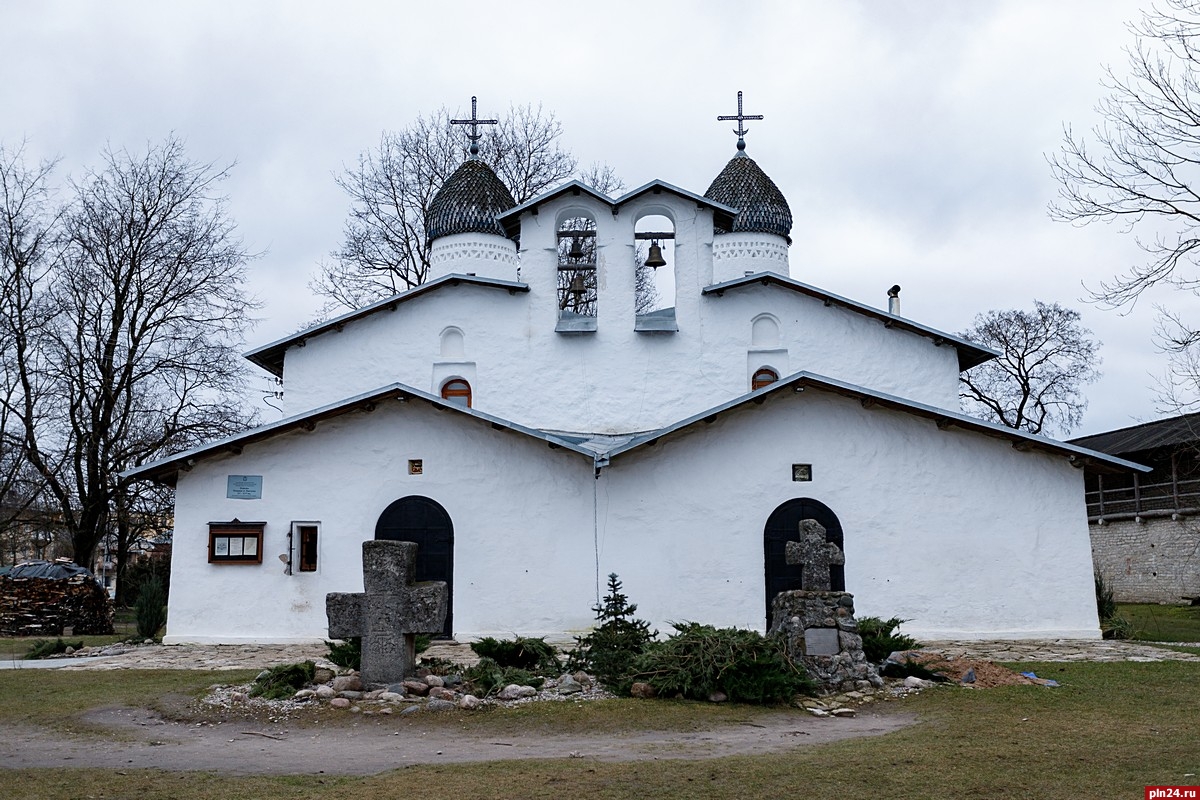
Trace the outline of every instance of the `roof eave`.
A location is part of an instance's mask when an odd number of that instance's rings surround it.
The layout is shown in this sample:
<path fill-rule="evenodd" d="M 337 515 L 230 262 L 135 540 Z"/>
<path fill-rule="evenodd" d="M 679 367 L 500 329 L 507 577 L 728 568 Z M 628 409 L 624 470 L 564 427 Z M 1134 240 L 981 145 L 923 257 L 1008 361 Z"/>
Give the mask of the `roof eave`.
<path fill-rule="evenodd" d="M 661 429 L 643 434 L 605 453 L 609 459 L 650 444 L 703 422 L 713 422 L 718 416 L 751 403 L 762 403 L 768 396 L 783 392 L 801 393 L 810 387 L 860 400 L 868 408 L 879 406 L 933 420 L 941 431 L 954 427 L 1010 441 L 1017 451 L 1038 450 L 1065 457 L 1073 466 L 1111 473 L 1150 472 L 1149 467 L 1102 453 L 932 406 L 886 394 L 824 376 L 801 371 L 762 388 L 716 406 Z"/>
<path fill-rule="evenodd" d="M 529 285 L 524 283 L 457 273 L 452 273 L 346 313 L 327 321 L 319 323 L 245 353 L 243 357 L 278 377 L 282 377 L 285 351 L 292 346 L 303 346 L 308 339 L 331 331 L 340 332 L 346 324 L 366 317 L 383 310 L 394 310 L 402 303 L 447 285 L 454 286 L 463 284 L 505 289 L 511 294 L 529 292 Z"/>
<path fill-rule="evenodd" d="M 401 383 L 394 383 L 359 395 L 193 448 L 120 473 L 121 477 L 147 479 L 173 486 L 178 472 L 189 470 L 202 459 L 225 453 L 239 454 L 245 446 L 300 429 L 313 430 L 318 422 L 358 411 L 373 411 L 382 402 L 393 400 L 404 402 L 415 400 L 424 402 L 440 410 L 453 411 L 487 424 L 497 430 L 510 430 L 544 442 L 553 449 L 564 449 L 595 459 L 595 452 L 561 436 L 524 426 L 516 422 L 452 403 L 440 397 Z"/>
<path fill-rule="evenodd" d="M 997 357 L 1000 353 L 958 336 L 938 330 L 849 299 L 796 280 L 771 272 L 759 272 L 753 274 L 711 285 L 702 289 L 702 294 L 720 296 L 726 291 L 755 284 L 766 285 L 777 285 L 823 301 L 827 305 L 836 305 L 880 321 L 887 327 L 894 327 L 929 338 L 938 346 L 947 345 L 955 347 L 961 372 Z"/>

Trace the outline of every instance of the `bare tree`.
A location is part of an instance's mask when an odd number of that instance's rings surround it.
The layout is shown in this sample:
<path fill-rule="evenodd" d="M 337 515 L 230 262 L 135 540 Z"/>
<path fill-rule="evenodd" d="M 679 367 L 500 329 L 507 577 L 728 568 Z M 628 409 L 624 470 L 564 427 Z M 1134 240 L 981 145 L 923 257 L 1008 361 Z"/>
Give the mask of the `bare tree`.
<path fill-rule="evenodd" d="M 139 154 L 107 150 L 101 168 L 70 184 L 75 199 L 58 215 L 53 228 L 57 248 L 46 272 L 22 276 L 34 314 L 8 309 L 0 323 L 22 343 L 13 362 L 22 391 L 4 404 L 20 423 L 24 457 L 39 476 L 71 536 L 75 562 L 89 566 L 98 543 L 109 532 L 133 529 L 123 512 L 137 507 L 135 487 L 121 472 L 155 457 L 242 428 L 248 422 L 238 400 L 244 373 L 237 351 L 256 304 L 244 291 L 246 254 L 216 189 L 228 170 L 188 160 L 181 142 L 172 138 Z"/>
<path fill-rule="evenodd" d="M 1058 201 L 1049 206 L 1052 218 L 1084 225 L 1098 220 L 1121 223 L 1127 232 L 1134 232 L 1147 260 L 1093 289 L 1094 299 L 1108 307 L 1132 306 L 1147 289 L 1163 283 L 1195 294 L 1200 292 L 1200 99 L 1200 0 L 1167 0 L 1164 7 L 1154 6 L 1130 27 L 1136 40 L 1128 52 L 1128 75 L 1120 76 L 1108 68 L 1103 85 L 1109 93 L 1096 106 L 1101 120 L 1088 137 L 1078 136 L 1067 127 L 1061 152 L 1050 159 L 1051 168 L 1060 185 Z M 1180 365 L 1195 364 L 1196 356 L 1187 352 L 1200 344 L 1200 332 L 1175 313 L 1162 316 L 1158 338 L 1166 350 L 1182 357 L 1172 359 L 1172 371 L 1194 398 L 1199 385 Z"/>
<path fill-rule="evenodd" d="M 976 316 L 972 327 L 959 335 L 997 350 L 1001 355 L 966 372 L 960 377 L 960 394 L 965 410 L 1008 426 L 1037 434 L 1054 431 L 1064 436 L 1080 423 L 1087 404 L 1081 388 L 1099 378 L 1098 342 L 1093 339 L 1091 331 L 1081 325 L 1079 313 L 1055 303 L 1047 304 L 1035 300 L 1033 312 L 1018 310 L 992 311 Z"/>
<path fill-rule="evenodd" d="M 320 268 L 309 288 L 328 299 L 330 306 L 354 308 L 419 284 L 427 280 L 430 248 L 424 228 L 429 205 L 445 181 L 467 156 L 467 139 L 450 124 L 451 112 L 443 108 L 428 116 L 419 116 L 413 124 L 397 132 L 384 132 L 377 147 L 360 155 L 357 163 L 335 179 L 352 201 L 342 244 Z M 530 106 L 515 106 L 495 125 L 482 130 L 479 157 L 492 167 L 520 204 L 577 173 L 577 161 L 558 144 L 563 128 L 553 114 Z M 603 192 L 619 190 L 621 182 L 607 165 L 594 164 L 578 175 L 582 181 Z"/>
<path fill-rule="evenodd" d="M 17 541 L 27 537 L 29 515 L 44 512 L 39 506 L 45 484 L 23 453 L 26 437 L 25 419 L 33 415 L 49 391 L 44 354 L 39 346 L 51 315 L 39 290 L 44 287 L 55 257 L 54 229 L 60 217 L 48 181 L 55 163 L 45 161 L 32 168 L 24 164 L 23 144 L 10 152 L 0 145 L 0 529 L 10 541 L 13 558 L 17 558 Z M 31 370 L 21 370 L 21 363 L 31 364 Z"/>

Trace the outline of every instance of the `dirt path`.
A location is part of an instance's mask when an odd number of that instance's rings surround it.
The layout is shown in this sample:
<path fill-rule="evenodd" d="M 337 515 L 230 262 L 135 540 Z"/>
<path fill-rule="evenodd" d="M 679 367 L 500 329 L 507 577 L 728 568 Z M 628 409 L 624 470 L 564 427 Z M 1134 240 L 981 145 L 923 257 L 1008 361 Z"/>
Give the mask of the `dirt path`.
<path fill-rule="evenodd" d="M 410 765 L 521 759 L 581 758 L 605 761 L 631 761 L 661 759 L 704 759 L 731 755 L 772 753 L 841 739 L 885 734 L 914 723 L 915 716 L 902 713 L 866 713 L 854 718 L 815 718 L 798 709 L 753 716 L 753 721 L 698 731 L 646 731 L 616 735 L 547 735 L 535 732 L 511 736 L 454 730 L 440 724 L 423 730 L 413 725 L 397 732 L 395 725 L 364 719 L 349 727 L 290 729 L 253 722 L 228 722 L 218 725 L 166 721 L 146 711 L 122 708 L 97 710 L 84 717 L 87 723 L 112 729 L 114 738 L 78 737 L 32 727 L 11 727 L 0 740 L 0 763 L 9 768 L 81 767 L 216 771 L 237 774 L 372 774 Z"/>

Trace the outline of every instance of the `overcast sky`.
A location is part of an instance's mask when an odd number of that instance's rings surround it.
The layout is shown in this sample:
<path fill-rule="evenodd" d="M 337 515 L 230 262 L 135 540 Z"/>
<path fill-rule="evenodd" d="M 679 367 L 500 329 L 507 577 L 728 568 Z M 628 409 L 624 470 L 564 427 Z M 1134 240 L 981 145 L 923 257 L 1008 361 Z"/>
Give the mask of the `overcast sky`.
<path fill-rule="evenodd" d="M 886 306 L 886 288 L 901 283 L 904 316 L 947 331 L 963 330 L 978 312 L 1054 300 L 1078 309 L 1102 343 L 1104 379 L 1090 388 L 1090 408 L 1076 436 L 1155 418 L 1155 378 L 1166 364 L 1152 343 L 1154 315 L 1149 301 L 1127 316 L 1086 304 L 1087 289 L 1141 259 L 1132 237 L 1104 224 L 1081 229 L 1049 220 L 1045 208 L 1057 192 L 1045 158 L 1059 149 L 1064 124 L 1090 129 L 1105 64 L 1123 72 L 1128 28 L 1143 4 L 1132 0 L 980 0 L 845 2 L 506 2 L 72 2 L 0 0 L 0 141 L 10 146 L 25 138 L 32 157 L 61 157 L 61 175 L 79 175 L 106 144 L 138 150 L 175 132 L 198 161 L 238 162 L 225 188 L 246 247 L 264 254 L 251 265 L 251 288 L 265 303 L 247 347 L 277 339 L 311 319 L 320 303 L 306 288 L 318 262 L 339 244 L 348 204 L 332 177 L 390 130 L 444 105 L 467 114 L 474 93 L 482 117 L 502 114 L 511 104 L 540 103 L 562 120 L 565 144 L 582 163 L 608 162 L 631 188 L 657 178 L 701 194 L 735 150 L 731 125 L 714 117 L 736 112 L 736 91 L 745 91 L 746 113 L 766 115 L 749 126 L 748 150 L 788 197 L 794 217 L 792 276 L 871 305 Z M 1166 290 L 1148 299 L 1187 312 L 1196 298 Z"/>

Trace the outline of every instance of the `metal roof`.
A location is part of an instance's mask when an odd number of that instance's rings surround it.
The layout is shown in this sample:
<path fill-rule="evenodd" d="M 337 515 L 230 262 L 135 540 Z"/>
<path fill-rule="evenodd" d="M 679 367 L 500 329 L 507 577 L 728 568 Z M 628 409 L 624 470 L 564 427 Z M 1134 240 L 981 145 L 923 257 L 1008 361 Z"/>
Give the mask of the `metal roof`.
<path fill-rule="evenodd" d="M 709 286 L 702 290 L 703 294 L 721 296 L 725 291 L 755 284 L 780 286 L 821 300 L 827 305 L 836 305 L 880 321 L 887 327 L 900 329 L 932 339 L 936 345 L 949 344 L 957 349 L 960 371 L 964 371 L 1000 355 L 998 352 L 956 335 L 943 332 L 829 292 L 805 283 L 771 272 L 760 272 Z"/>
<path fill-rule="evenodd" d="M 544 442 L 553 449 L 561 448 L 586 456 L 598 471 L 610 465 L 611 459 L 644 447 L 654 446 L 660 439 L 678 434 L 702 423 L 713 423 L 719 416 L 751 404 L 762 404 L 768 396 L 784 393 L 795 396 L 811 388 L 857 399 L 867 408 L 881 407 L 933 420 L 940 431 L 956 428 L 1009 441 L 1017 451 L 1037 450 L 1067 457 L 1072 464 L 1099 472 L 1148 472 L 1151 468 L 1073 444 L 1060 442 L 929 405 L 918 403 L 823 376 L 803 371 L 657 430 L 628 434 L 563 433 L 531 428 L 500 417 L 460 406 L 405 384 L 396 383 L 332 404 L 225 438 L 125 471 L 121 477 L 140 478 L 173 485 L 179 470 L 189 470 L 198 460 L 225 452 L 240 453 L 245 446 L 296 430 L 313 430 L 318 422 L 355 412 L 372 412 L 381 402 L 417 400 L 501 430 L 509 430 Z"/>
<path fill-rule="evenodd" d="M 1144 423 L 1115 430 L 1072 439 L 1071 443 L 1112 454 L 1132 453 L 1160 448 L 1172 448 L 1185 445 L 1196 445 L 1200 440 L 1200 413 L 1192 413 Z"/>
<path fill-rule="evenodd" d="M 661 439 L 702 423 L 713 423 L 719 416 L 752 403 L 763 403 L 768 396 L 780 393 L 801 394 L 810 388 L 858 399 L 865 408 L 882 407 L 933 420 L 940 431 L 956 428 L 1010 441 L 1018 451 L 1037 450 L 1065 456 L 1073 464 L 1100 472 L 1150 472 L 1149 467 L 1076 445 L 1062 442 L 947 410 L 908 400 L 809 372 L 801 371 L 769 385 L 658 430 L 639 434 L 630 440 L 607 451 L 604 461 L 642 447 L 652 446 Z"/>
<path fill-rule="evenodd" d="M 501 214 L 497 218 L 511 239 L 519 234 L 519 220 L 522 213 L 529 210 L 535 213 L 538 207 L 565 194 L 586 195 L 608 206 L 614 214 L 621 206 L 647 193 L 670 193 L 714 211 L 714 224 L 731 225 L 733 216 L 737 214 L 737 209 L 659 180 L 652 181 L 625 194 L 615 200 L 578 180 L 574 180 L 533 198 Z"/>
<path fill-rule="evenodd" d="M 402 303 L 445 286 L 472 285 L 506 290 L 511 294 L 529 292 L 529 285 L 522 283 L 464 274 L 448 274 L 400 293 L 302 330 L 245 353 L 244 357 L 275 375 L 282 377 L 285 350 L 292 346 L 303 346 L 306 340 L 331 330 L 340 332 L 346 324 L 384 310 L 393 311 Z"/>
<path fill-rule="evenodd" d="M 355 412 L 373 412 L 381 402 L 393 401 L 406 402 L 413 400 L 424 402 L 440 410 L 458 413 L 499 430 L 510 430 L 546 442 L 552 449 L 562 448 L 590 457 L 595 453 L 571 438 L 524 426 L 509 420 L 452 403 L 440 397 L 401 383 L 394 383 L 372 391 L 211 442 L 123 472 L 122 477 L 141 478 L 173 485 L 178 471 L 190 469 L 200 459 L 226 452 L 237 454 L 247 445 L 300 429 L 312 431 L 319 422 Z"/>

